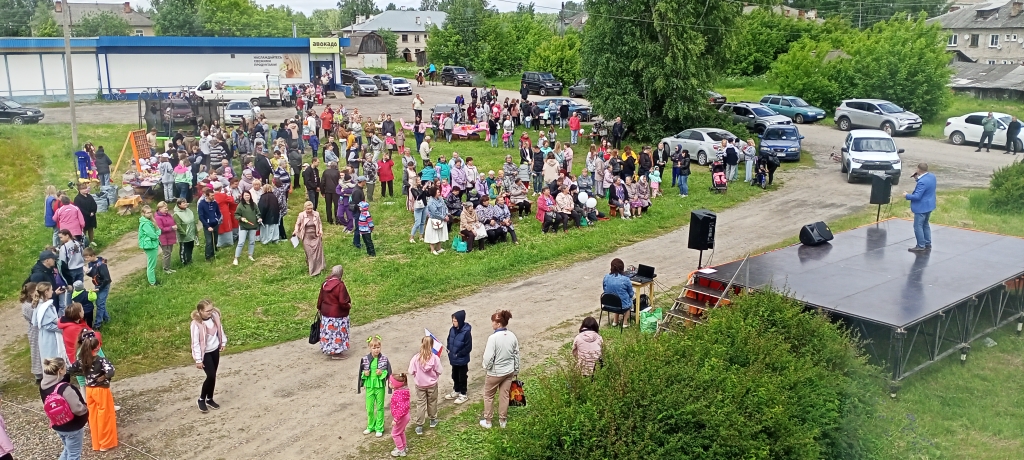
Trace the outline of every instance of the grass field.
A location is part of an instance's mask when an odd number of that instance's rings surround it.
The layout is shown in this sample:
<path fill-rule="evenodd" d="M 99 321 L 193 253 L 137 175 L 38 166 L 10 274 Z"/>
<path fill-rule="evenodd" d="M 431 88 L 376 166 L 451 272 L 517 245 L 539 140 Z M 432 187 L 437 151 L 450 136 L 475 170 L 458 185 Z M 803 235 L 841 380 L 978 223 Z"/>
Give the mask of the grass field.
<path fill-rule="evenodd" d="M 0 219 L 9 230 L 0 233 L 0 272 L 5 273 L 0 279 L 0 300 L 15 297 L 39 253 L 51 240 L 51 233 L 43 227 L 43 212 L 46 186 L 51 184 L 67 190 L 67 183 L 76 178 L 76 166 L 67 125 L 25 125 L 0 127 L 0 161 L 4 166 L 0 171 Z M 107 153 L 115 163 L 130 126 L 126 125 L 80 125 L 80 138 L 81 142 L 91 141 L 97 146 L 104 146 Z M 117 240 L 122 234 L 137 228 L 137 223 L 117 217 L 114 213 L 99 213 L 96 241 L 101 248 Z M 68 196 L 73 199 L 78 191 L 70 191 Z M 127 158 L 120 168 L 125 168 L 129 160 Z"/>
<path fill-rule="evenodd" d="M 881 459 L 964 459 L 987 460 L 1020 458 L 1024 445 L 1020 435 L 1024 430 L 1024 381 L 1018 377 L 1024 365 L 1024 340 L 1009 326 L 989 335 L 998 344 L 990 348 L 977 343 L 964 366 L 954 357 L 944 359 L 903 381 L 898 398 L 888 398 L 886 382 L 877 382 L 878 415 L 872 436 L 879 437 L 879 448 L 873 457 Z M 482 430 L 477 424 L 482 408 L 478 393 L 467 407 L 448 411 L 436 431 L 430 430 L 423 437 L 411 437 L 410 452 L 444 460 L 490 458 L 485 448 L 487 441 L 502 437 L 501 430 Z M 1001 216 L 986 211 L 987 190 L 967 190 L 940 193 L 938 210 L 932 216 L 933 223 L 971 228 L 1024 237 L 1024 216 Z M 874 222 L 874 209 L 828 223 L 837 232 Z M 883 217 L 905 217 L 910 213 L 904 201 L 883 212 Z M 546 364 L 523 372 L 528 396 L 531 382 L 544 377 L 534 369 L 551 368 Z M 366 450 L 370 454 L 384 454 L 394 446 L 390 442 L 376 441 Z M 604 329 L 605 346 L 613 346 L 619 336 L 618 330 Z M 655 303 L 668 308 L 672 296 L 667 294 L 656 299 Z M 527 409 L 511 408 L 509 423 L 516 423 L 516 413 Z M 765 250 L 797 243 L 795 237 Z M 632 328 L 624 333 L 636 335 L 638 329 Z"/>
<path fill-rule="evenodd" d="M 438 257 L 430 254 L 426 244 L 408 243 L 412 219 L 401 198 L 390 204 L 375 199 L 371 207 L 376 225 L 374 236 L 378 256 L 371 259 L 351 245 L 351 236 L 337 227 L 326 228 L 324 246 L 327 265 L 343 264 L 346 268 L 346 280 L 354 300 L 351 318 L 356 325 L 465 296 L 489 284 L 504 282 L 585 260 L 675 229 L 687 223 L 690 209 L 706 208 L 719 211 L 765 191 L 752 187 L 735 187 L 726 194 L 710 194 L 708 170 L 695 166 L 690 180 L 691 196 L 682 199 L 665 184 L 666 197 L 658 198 L 648 216 L 630 221 L 615 219 L 582 229 L 570 229 L 569 233 L 541 234 L 538 221 L 529 216 L 517 224 L 521 245 L 502 244 L 469 254 L 445 253 Z M 238 267 L 231 266 L 232 249 L 222 249 L 214 263 L 202 262 L 202 243 L 196 247 L 198 261 L 172 275 L 158 274 L 159 287 L 150 287 L 141 271 L 114 285 L 107 307 L 114 321 L 104 327 L 104 348 L 117 362 L 119 375 L 130 376 L 188 362 L 188 315 L 198 300 L 209 297 L 223 312 L 234 352 L 276 344 L 305 336 L 314 315 L 314 306 L 320 279 L 308 277 L 303 252 L 286 244 L 256 247 L 256 264 L 242 258 Z M 464 158 L 472 156 L 481 172 L 499 168 L 506 154 L 518 155 L 518 150 L 493 149 L 486 140 L 435 144 L 434 156 L 458 151 Z M 19 198 L 31 208 L 16 207 L 28 222 L 4 244 L 15 245 L 46 238 L 41 223 L 30 222 L 42 193 L 42 187 Z M 25 250 L 16 258 L 3 258 L 17 276 L 8 282 L 8 295 L 21 284 L 37 254 Z M 60 146 L 34 143 L 32 131 L 15 139 L 31 155 L 45 155 Z M 23 343 L 7 350 L 17 375 L 27 375 L 27 352 Z M 137 228 L 138 216 L 120 217 L 110 214 L 100 224 L 125 232 Z M 289 229 L 305 197 L 304 190 L 292 195 L 285 227 Z M 787 164 L 783 167 L 800 167 L 811 162 L 809 158 L 802 163 Z M 579 171 L 585 154 L 580 154 L 574 168 Z"/>

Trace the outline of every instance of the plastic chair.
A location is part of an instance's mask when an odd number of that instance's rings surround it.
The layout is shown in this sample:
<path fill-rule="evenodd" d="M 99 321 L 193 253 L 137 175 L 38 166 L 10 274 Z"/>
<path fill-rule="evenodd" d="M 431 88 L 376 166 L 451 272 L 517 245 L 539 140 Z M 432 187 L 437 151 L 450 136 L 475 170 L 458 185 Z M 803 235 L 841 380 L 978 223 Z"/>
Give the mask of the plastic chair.
<path fill-rule="evenodd" d="M 604 293 L 600 296 L 601 310 L 599 314 L 598 323 L 600 322 L 604 312 L 609 312 L 609 318 L 614 314 L 629 314 L 632 308 L 632 306 L 623 307 L 622 302 L 619 296 L 615 294 Z M 623 321 L 619 325 L 621 334 L 623 328 Z"/>

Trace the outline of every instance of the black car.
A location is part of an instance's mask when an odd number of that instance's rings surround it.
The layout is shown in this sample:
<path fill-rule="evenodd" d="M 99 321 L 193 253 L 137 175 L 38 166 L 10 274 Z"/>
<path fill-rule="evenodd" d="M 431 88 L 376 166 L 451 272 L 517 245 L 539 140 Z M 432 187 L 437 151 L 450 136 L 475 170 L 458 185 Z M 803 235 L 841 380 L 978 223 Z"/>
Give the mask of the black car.
<path fill-rule="evenodd" d="M 372 79 L 380 91 L 389 91 L 391 83 L 393 76 L 386 74 L 373 75 Z"/>
<path fill-rule="evenodd" d="M 446 85 L 450 83 L 456 86 L 464 85 L 468 86 L 472 86 L 472 77 L 464 67 L 454 66 L 444 66 L 441 71 L 440 80 L 442 85 Z"/>
<path fill-rule="evenodd" d="M 723 104 L 727 103 L 727 98 L 719 93 L 712 91 L 708 90 L 707 92 L 709 105 L 710 104 L 717 108 L 721 107 Z"/>
<path fill-rule="evenodd" d="M 568 88 L 569 97 L 574 98 L 585 98 L 589 91 L 589 82 L 585 79 L 580 79 L 573 85 Z"/>
<path fill-rule="evenodd" d="M 561 95 L 562 91 L 562 83 L 555 79 L 551 73 L 545 72 L 528 71 L 523 73 L 521 80 L 521 85 L 525 84 L 529 92 L 533 93 L 537 93 L 542 96 L 546 96 L 552 94 Z"/>
<path fill-rule="evenodd" d="M 357 69 L 341 69 L 340 74 L 341 80 L 343 85 L 355 85 L 357 79 L 363 77 L 367 77 L 367 74 L 361 70 Z"/>
<path fill-rule="evenodd" d="M 39 109 L 29 108 L 11 100 L 0 97 L 0 122 L 4 122 L 18 124 L 37 123 L 43 119 L 44 115 Z"/>

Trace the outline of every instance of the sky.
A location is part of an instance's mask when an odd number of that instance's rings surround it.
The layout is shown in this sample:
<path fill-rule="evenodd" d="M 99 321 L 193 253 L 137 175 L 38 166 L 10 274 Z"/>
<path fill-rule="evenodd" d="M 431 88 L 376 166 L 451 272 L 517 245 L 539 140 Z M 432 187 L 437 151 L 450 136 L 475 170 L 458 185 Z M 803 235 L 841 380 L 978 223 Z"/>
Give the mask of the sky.
<path fill-rule="evenodd" d="M 255 0 L 257 4 L 264 5 L 274 4 L 279 5 L 288 5 L 294 10 L 303 12 L 308 16 L 313 10 L 320 9 L 334 8 L 337 4 L 337 0 Z M 534 0 L 536 12 L 549 13 L 555 13 L 561 5 L 561 0 Z M 500 11 L 514 11 L 517 5 L 516 0 L 489 0 L 490 4 Z M 390 2 L 394 2 L 397 6 L 418 7 L 420 3 L 419 0 L 376 0 L 377 6 L 382 9 Z M 132 1 L 133 5 L 140 7 L 149 7 L 149 0 Z"/>

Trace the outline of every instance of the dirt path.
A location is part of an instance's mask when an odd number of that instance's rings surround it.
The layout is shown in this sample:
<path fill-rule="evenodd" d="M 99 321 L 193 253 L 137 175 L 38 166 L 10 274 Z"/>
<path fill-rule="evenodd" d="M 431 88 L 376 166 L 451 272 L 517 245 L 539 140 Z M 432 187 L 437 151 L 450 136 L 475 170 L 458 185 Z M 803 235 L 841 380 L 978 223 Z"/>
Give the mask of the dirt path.
<path fill-rule="evenodd" d="M 252 458 L 260 457 L 291 458 L 353 455 L 365 424 L 363 398 L 354 391 L 358 360 L 329 361 L 304 341 L 296 341 L 223 358 L 217 391 L 222 410 L 199 415 L 193 404 L 203 375 L 195 367 L 175 368 L 121 381 L 113 388 L 121 404 L 132 408 L 120 422 L 120 432 L 169 458 L 192 458 L 209 448 L 205 455 L 213 457 Z M 686 227 L 662 236 L 621 249 L 612 254 L 546 274 L 493 288 L 457 301 L 381 320 L 353 329 L 353 342 L 359 344 L 360 338 L 379 333 L 384 339 L 384 350 L 401 369 L 414 352 L 424 327 L 445 336 L 453 310 L 466 309 L 469 321 L 477 327 L 471 378 L 477 380 L 483 376 L 479 364 L 487 334 L 488 315 L 498 307 L 512 310 L 514 317 L 510 327 L 520 338 L 527 366 L 537 363 L 552 349 L 548 343 L 553 326 L 596 311 L 596 302 L 610 258 L 621 257 L 629 264 L 644 263 L 657 267 L 659 282 L 666 286 L 678 285 L 697 262 L 697 253 L 686 249 Z M 825 154 L 818 154 L 819 167 L 782 174 L 787 183 L 784 188 L 719 214 L 716 261 L 723 262 L 794 235 L 801 223 L 832 219 L 862 209 L 870 189 L 864 184 L 845 184 Z M 984 185 L 985 173 L 980 169 L 960 176 L 958 185 Z M 448 377 L 442 379 L 442 391 L 451 390 Z"/>

